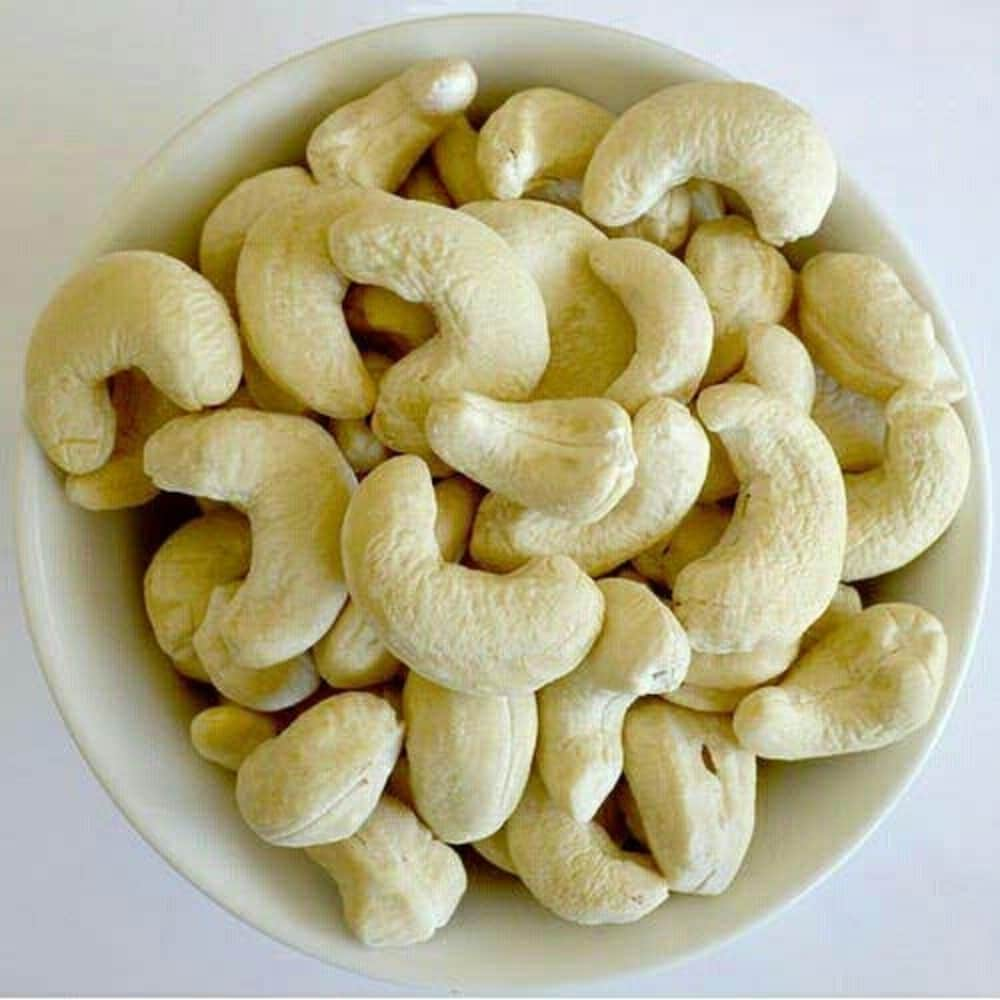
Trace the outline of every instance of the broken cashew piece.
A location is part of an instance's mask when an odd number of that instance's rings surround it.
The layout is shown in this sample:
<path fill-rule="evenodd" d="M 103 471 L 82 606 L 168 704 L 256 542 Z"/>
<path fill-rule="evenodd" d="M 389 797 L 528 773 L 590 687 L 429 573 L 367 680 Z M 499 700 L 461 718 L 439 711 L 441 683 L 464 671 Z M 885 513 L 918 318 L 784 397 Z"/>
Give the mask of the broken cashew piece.
<path fill-rule="evenodd" d="M 809 114 L 788 99 L 762 86 L 738 82 L 695 82 L 670 86 L 636 104 L 617 119 L 594 151 L 583 180 L 584 213 L 603 225 L 625 225 L 642 215 L 668 191 L 696 176 L 735 190 L 746 201 L 762 238 L 778 246 L 817 231 L 835 194 L 837 169 L 831 147 Z"/>
<path fill-rule="evenodd" d="M 734 724 L 739 741 L 751 752 L 768 759 L 794 760 L 871 750 L 893 744 L 925 724 L 932 714 L 940 689 L 947 661 L 947 639 L 941 625 L 933 615 L 911 604 L 877 604 L 848 618 L 846 622 L 819 640 L 793 667 L 779 685 L 761 688 L 746 697 L 735 711 Z"/>
<path fill-rule="evenodd" d="M 628 413 L 611 400 L 591 398 L 505 403 L 467 391 L 430 405 L 425 428 L 429 443 L 440 459 L 480 484 L 514 502 L 560 518 L 589 524 L 605 516 L 633 485 L 637 463 Z"/>
<path fill-rule="evenodd" d="M 483 200 L 490 197 L 480 175 L 477 161 L 478 133 L 470 124 L 466 116 L 460 115 L 438 138 L 431 148 L 431 156 L 436 170 L 454 205 L 460 206 L 469 202 Z"/>
<path fill-rule="evenodd" d="M 880 464 L 883 459 L 886 428 L 884 405 L 880 401 L 853 391 L 842 386 L 820 367 L 815 366 L 815 396 L 811 417 L 828 439 L 842 469 L 846 472 L 864 472 Z"/>
<path fill-rule="evenodd" d="M 475 72 L 467 60 L 439 57 L 418 62 L 398 76 L 387 81 L 370 93 L 335 110 L 313 131 L 306 148 L 306 157 L 310 168 L 318 181 L 349 181 L 364 187 L 395 191 L 431 144 L 474 99 L 478 84 Z"/>
<path fill-rule="evenodd" d="M 666 542 L 654 546 L 637 555 L 632 561 L 634 568 L 644 577 L 659 585 L 672 589 L 678 574 L 686 565 L 703 556 L 716 545 L 728 525 L 733 513 L 720 505 L 699 503 L 692 507 Z"/>
<path fill-rule="evenodd" d="M 29 422 L 50 460 L 66 473 L 81 475 L 100 469 L 112 455 L 116 438 L 116 415 L 105 383 L 111 376 L 130 368 L 139 369 L 161 393 L 184 411 L 222 404 L 237 388 L 241 375 L 239 334 L 221 295 L 201 276 L 177 259 L 147 250 L 111 253 L 87 264 L 62 285 L 45 308 L 32 333 L 26 361 L 25 403 Z"/>
<path fill-rule="evenodd" d="M 200 711 L 192 720 L 190 726 L 190 739 L 197 753 L 205 759 L 235 773 L 244 760 L 262 743 L 276 736 L 278 731 L 276 720 L 268 715 L 253 711 L 234 704 L 223 704 Z"/>
<path fill-rule="evenodd" d="M 591 820 L 622 774 L 622 728 L 628 707 L 640 696 L 673 690 L 684 680 L 691 654 L 685 634 L 668 608 L 644 585 L 610 577 L 597 583 L 605 598 L 605 619 L 601 635 L 581 664 L 573 672 L 538 691 L 539 729 L 537 768 L 551 800 L 581 822 Z"/>

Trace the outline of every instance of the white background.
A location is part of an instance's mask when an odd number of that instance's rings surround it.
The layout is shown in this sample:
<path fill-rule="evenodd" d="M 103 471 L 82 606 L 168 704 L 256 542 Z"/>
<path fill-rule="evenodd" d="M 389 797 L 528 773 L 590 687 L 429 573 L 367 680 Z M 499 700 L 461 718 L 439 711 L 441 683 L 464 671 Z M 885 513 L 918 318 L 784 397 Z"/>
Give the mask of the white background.
<path fill-rule="evenodd" d="M 463 10 L 518 10 L 599 20 L 654 37 L 795 97 L 817 113 L 849 171 L 885 208 L 912 242 L 950 310 L 973 366 L 991 433 L 997 421 L 997 213 L 1000 3 L 988 2 L 691 0 L 662 3 L 525 2 L 512 5 L 380 2 L 185 2 L 55 2 L 0 0 L 0 408 L 0 461 L 12 476 L 23 350 L 33 318 L 121 185 L 176 129 L 229 89 L 282 59 L 336 37 L 392 20 Z M 0 993 L 163 993 L 392 994 L 397 991 L 301 957 L 238 922 L 191 888 L 133 832 L 92 777 L 65 732 L 35 665 L 19 609 L 11 532 L 3 534 L 0 556 L 2 675 L 0 699 Z M 901 805 L 854 859 L 820 889 L 765 927 L 701 960 L 662 974 L 608 984 L 603 990 L 635 994 L 988 994 L 1000 991 L 1000 791 L 997 723 L 1000 683 L 991 654 L 998 636 L 992 601 L 971 675 L 936 753 Z M 0 499 L 0 523 L 11 524 L 8 488 Z"/>

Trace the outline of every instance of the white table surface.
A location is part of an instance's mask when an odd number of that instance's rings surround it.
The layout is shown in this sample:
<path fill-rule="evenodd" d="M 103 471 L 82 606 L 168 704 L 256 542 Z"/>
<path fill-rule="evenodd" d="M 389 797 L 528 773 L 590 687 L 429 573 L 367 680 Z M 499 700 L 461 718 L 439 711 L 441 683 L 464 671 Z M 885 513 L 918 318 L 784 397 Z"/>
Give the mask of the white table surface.
<path fill-rule="evenodd" d="M 607 22 L 665 41 L 801 100 L 819 116 L 847 167 L 907 233 L 944 298 L 973 365 L 991 433 L 998 424 L 996 235 L 1000 232 L 997 192 L 1000 4 L 974 1 L 840 0 L 836 3 L 688 0 L 659 3 L 525 2 L 505 7 Z M 262 69 L 327 40 L 388 21 L 455 11 L 447 2 L 302 2 L 89 0 L 85 3 L 0 0 L 0 295 L 5 321 L 0 347 L 0 462 L 12 476 L 23 350 L 34 317 L 118 188 L 165 139 L 211 102 Z M 0 993 L 393 994 L 401 992 L 301 957 L 237 921 L 190 887 L 133 832 L 88 771 L 64 729 L 34 661 L 19 607 L 11 531 L 4 531 L 0 553 L 0 630 L 4 679 L 0 704 Z M 619 981 L 604 988 L 623 994 L 988 994 L 1000 991 L 1000 782 L 997 778 L 1000 680 L 991 657 L 1000 629 L 992 600 L 971 675 L 936 753 L 901 805 L 846 867 L 802 902 L 767 925 L 707 957 L 661 974 Z M 0 522 L 11 525 L 9 488 L 0 494 Z M 459 10 L 503 10 L 505 5 L 469 3 Z"/>

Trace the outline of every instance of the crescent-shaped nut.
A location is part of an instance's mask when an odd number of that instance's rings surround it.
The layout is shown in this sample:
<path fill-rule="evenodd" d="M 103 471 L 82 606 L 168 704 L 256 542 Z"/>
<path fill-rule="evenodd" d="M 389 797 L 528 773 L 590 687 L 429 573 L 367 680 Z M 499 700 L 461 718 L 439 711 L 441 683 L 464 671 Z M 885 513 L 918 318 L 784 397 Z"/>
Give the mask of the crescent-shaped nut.
<path fill-rule="evenodd" d="M 247 345 L 266 375 L 282 389 L 324 415 L 347 419 L 367 416 L 375 403 L 375 386 L 350 335 L 341 306 L 349 285 L 330 260 L 325 237 L 330 225 L 356 205 L 361 192 L 356 189 L 321 185 L 265 212 L 249 230 L 239 259 L 236 286 L 243 332 Z"/>
<path fill-rule="evenodd" d="M 228 770 L 236 772 L 244 760 L 262 743 L 276 736 L 278 732 L 277 724 L 273 717 L 232 704 L 222 704 L 202 711 L 192 718 L 190 726 L 190 736 L 193 747 L 201 757 Z"/>
<path fill-rule="evenodd" d="M 435 839 L 409 808 L 392 796 L 384 795 L 361 828 L 353 835 L 340 841 L 308 847 L 305 853 L 334 879 L 342 898 L 344 918 L 352 933 L 364 944 L 371 947 L 400 947 L 427 941 L 450 920 L 468 885 L 461 858 L 453 849 Z"/>
<path fill-rule="evenodd" d="M 519 802 L 530 772 L 538 725 L 535 697 L 530 693 L 507 697 L 466 694 L 443 688 L 410 671 L 403 690 L 403 711 L 406 727 L 406 750 L 415 805 L 420 816 L 440 839 L 450 843 L 468 843 L 491 835 L 501 828 Z"/>
<path fill-rule="evenodd" d="M 348 326 L 363 342 L 377 350 L 386 352 L 395 357 L 405 355 L 428 341 L 437 330 L 433 314 L 423 305 L 409 302 L 382 287 L 367 285 L 351 285 L 343 302 L 344 315 Z"/>
<path fill-rule="evenodd" d="M 395 191 L 431 144 L 474 99 L 478 84 L 474 68 L 464 59 L 438 58 L 420 61 L 366 95 L 335 110 L 311 133 L 305 152 L 309 166 L 318 181 L 349 181 L 364 187 Z"/>
<path fill-rule="evenodd" d="M 755 820 L 756 758 L 738 745 L 728 718 L 697 713 L 649 699 L 630 710 L 625 723 L 625 773 L 650 851 L 673 892 L 715 895 L 727 889 L 740 868 L 751 839 Z"/>
<path fill-rule="evenodd" d="M 899 603 L 875 605 L 848 618 L 846 622 L 822 638 L 796 663 L 779 685 L 759 689 L 746 697 L 735 711 L 734 726 L 741 744 L 759 756 L 771 759 L 796 760 L 876 749 L 896 742 L 928 722 L 939 694 L 947 659 L 947 638 L 936 617 L 916 606 Z"/>
<path fill-rule="evenodd" d="M 639 920 L 664 902 L 668 895 L 668 883 L 656 870 L 648 856 L 621 850 L 597 822 L 580 823 L 549 799 L 539 778 L 532 775 L 522 800 L 506 825 L 507 842 L 516 873 L 539 903 L 564 920 L 584 925 L 623 924 Z"/>
<path fill-rule="evenodd" d="M 308 418 L 240 409 L 174 419 L 150 438 L 145 449 L 145 470 L 160 488 L 231 503 L 249 516 L 254 541 L 251 569 L 220 620 L 220 634 L 236 666 L 260 669 L 295 656 L 312 646 L 331 625 L 346 599 L 340 556 L 340 527 L 349 498 L 357 481 L 332 438 Z"/>
<path fill-rule="evenodd" d="M 886 428 L 884 406 L 881 402 L 842 386 L 820 367 L 815 366 L 815 396 L 811 416 L 829 441 L 841 467 L 846 472 L 864 472 L 880 464 L 883 459 Z"/>
<path fill-rule="evenodd" d="M 889 264 L 869 254 L 823 252 L 808 260 L 801 271 L 798 316 L 802 338 L 816 362 L 843 386 L 876 399 L 885 400 L 902 385 L 910 383 L 931 388 L 936 378 L 937 356 L 933 323 L 929 313 L 913 298 Z"/>
<path fill-rule="evenodd" d="M 642 552 L 632 560 L 632 565 L 644 577 L 659 585 L 672 589 L 678 574 L 685 566 L 706 554 L 718 543 L 732 516 L 732 511 L 724 507 L 699 503 L 692 508 L 679 524 L 667 542 L 658 544 Z"/>
<path fill-rule="evenodd" d="M 539 728 L 537 768 L 552 802 L 581 822 L 591 820 L 622 774 L 622 728 L 628 708 L 642 695 L 666 692 L 682 684 L 691 655 L 686 636 L 669 609 L 644 585 L 612 577 L 598 582 L 605 599 L 605 618 L 602 633 L 586 657 L 574 671 L 538 692 Z"/>
<path fill-rule="evenodd" d="M 402 746 L 404 728 L 392 707 L 376 694 L 349 692 L 329 697 L 303 712 L 279 736 L 260 745 L 243 763 L 238 772 L 236 794 L 238 807 L 245 821 L 263 840 L 279 846 L 303 847 L 345 839 L 355 833 L 373 812 Z"/>
<path fill-rule="evenodd" d="M 116 415 L 116 434 L 114 448 L 108 460 L 99 469 L 80 475 L 68 474 L 65 481 L 66 497 L 78 506 L 95 511 L 116 510 L 139 506 L 153 499 L 159 491 L 143 470 L 143 448 L 149 436 L 183 411 L 165 396 L 138 370 L 126 370 L 112 378 L 111 401 Z"/>
<path fill-rule="evenodd" d="M 763 239 L 778 246 L 817 231 L 835 194 L 837 169 L 831 147 L 808 112 L 768 88 L 741 82 L 696 82 L 670 86 L 636 104 L 615 121 L 594 152 L 584 177 L 583 202 L 585 214 L 604 225 L 625 225 L 642 215 L 667 191 L 695 176 L 734 189 L 746 202 Z"/>
<path fill-rule="evenodd" d="M 602 519 L 591 524 L 577 524 L 524 508 L 496 495 L 487 495 L 477 513 L 470 548 L 473 559 L 480 565 L 496 571 L 513 569 L 535 556 L 563 554 L 571 556 L 591 576 L 603 575 L 651 546 L 668 538 L 694 503 L 703 482 L 708 460 L 708 443 L 704 431 L 685 407 L 671 399 L 657 398 L 643 406 L 633 419 L 633 444 L 638 460 L 635 482 L 615 508 Z"/>
<path fill-rule="evenodd" d="M 551 358 L 533 397 L 538 399 L 600 396 L 623 371 L 634 351 L 635 336 L 632 322 L 618 298 L 592 273 L 588 253 L 607 242 L 605 235 L 585 219 L 559 206 L 537 201 L 475 202 L 463 207 L 462 212 L 471 215 L 498 233 L 530 272 L 544 300 L 551 345 Z"/>
<path fill-rule="evenodd" d="M 592 398 L 506 403 L 468 392 L 431 404 L 424 429 L 432 449 L 446 463 L 482 485 L 516 503 L 567 520 L 591 523 L 607 515 L 633 485 L 637 463 L 628 413 L 611 400 Z"/>
<path fill-rule="evenodd" d="M 753 688 L 720 689 L 704 687 L 689 683 L 684 683 L 678 688 L 661 696 L 666 702 L 694 711 L 717 715 L 725 715 L 733 712 L 741 701 Z"/>
<path fill-rule="evenodd" d="M 454 206 L 446 189 L 432 164 L 427 162 L 420 162 L 413 168 L 397 192 L 403 198 L 441 205 L 450 208 Z"/>
<path fill-rule="evenodd" d="M 477 160 L 479 134 L 470 124 L 465 115 L 460 115 L 437 139 L 431 148 L 431 156 L 436 170 L 454 205 L 460 206 L 469 202 L 483 200 L 490 197 L 480 175 Z"/>
<path fill-rule="evenodd" d="M 185 411 L 223 403 L 237 388 L 241 375 L 239 333 L 220 294 L 201 276 L 180 261 L 163 254 L 146 251 L 127 251 L 109 254 L 86 265 L 63 284 L 46 307 L 35 326 L 27 353 L 25 399 L 28 420 L 50 460 L 65 472 L 80 475 L 98 470 L 111 457 L 116 437 L 116 414 L 104 382 L 116 372 L 138 367 L 159 391 Z"/>
<path fill-rule="evenodd" d="M 284 166 L 262 172 L 242 180 L 218 202 L 206 219 L 202 229 L 199 246 L 199 270 L 224 297 L 232 310 L 236 309 L 236 278 L 238 261 L 248 231 L 260 216 L 275 205 L 288 200 L 313 187 L 315 183 L 308 171 L 299 166 Z"/>
<path fill-rule="evenodd" d="M 947 529 L 961 507 L 969 481 L 971 458 L 965 427 L 951 406 L 935 391 L 909 386 L 896 391 L 885 407 L 887 430 L 884 463 L 870 471 L 844 476 L 847 501 L 847 541 L 842 578 L 849 582 L 881 575 L 906 565 L 929 548 Z"/>
<path fill-rule="evenodd" d="M 834 595 L 843 564 L 846 515 L 842 475 L 829 444 L 809 418 L 786 400 L 751 384 L 729 384 L 704 389 L 698 400 L 698 413 L 707 428 L 721 436 L 742 486 L 734 515 L 718 544 L 704 556 L 686 566 L 677 576 L 673 590 L 674 611 L 687 631 L 693 649 L 717 653 L 748 652 L 764 642 L 794 642 L 824 610 Z"/>
<path fill-rule="evenodd" d="M 618 295 L 634 322 L 636 351 L 625 369 L 606 390 L 605 394 L 633 414 L 654 396 L 669 396 L 685 404 L 693 397 L 704 374 L 712 350 L 713 320 L 706 298 L 694 277 L 685 265 L 657 246 L 637 239 L 614 239 L 594 246 L 589 255 L 590 265 L 598 278 Z"/>
<path fill-rule="evenodd" d="M 194 634 L 204 618 L 212 593 L 217 586 L 242 579 L 250 569 L 251 541 L 249 524 L 243 516 L 231 509 L 222 509 L 195 518 L 182 525 L 157 549 L 144 575 L 144 598 L 146 611 L 157 642 L 179 671 L 194 680 L 208 681 L 209 677 L 199 659 L 192 643 Z"/>
<path fill-rule="evenodd" d="M 435 400 L 468 388 L 501 399 L 525 399 L 532 393 L 548 362 L 549 351 L 544 302 L 530 275 L 500 237 L 474 218 L 439 206 L 405 200 L 380 192 L 364 192 L 355 208 L 329 229 L 329 252 L 336 266 L 353 281 L 384 286 L 408 301 L 427 302 L 437 319 L 436 336 L 395 364 L 381 381 L 372 427 L 388 448 L 432 458 L 423 429 L 428 406 Z"/>
<path fill-rule="evenodd" d="M 832 600 L 821 616 L 812 623 L 803 635 L 799 644 L 799 656 L 804 654 L 821 639 L 861 611 L 863 606 L 860 594 L 854 587 L 846 584 L 839 584 Z"/>

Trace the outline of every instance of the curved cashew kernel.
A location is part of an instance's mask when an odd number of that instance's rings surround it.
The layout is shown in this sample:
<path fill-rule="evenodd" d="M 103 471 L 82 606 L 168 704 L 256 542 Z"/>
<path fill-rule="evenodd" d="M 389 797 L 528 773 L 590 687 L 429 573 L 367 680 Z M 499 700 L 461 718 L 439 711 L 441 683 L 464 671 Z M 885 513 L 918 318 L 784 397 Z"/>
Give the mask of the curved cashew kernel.
<path fill-rule="evenodd" d="M 358 832 L 340 841 L 308 847 L 305 852 L 333 878 L 342 897 L 344 917 L 353 934 L 365 945 L 376 947 L 413 945 L 429 940 L 439 928 L 448 923 L 464 893 L 468 882 L 460 856 L 453 849 L 435 839 L 409 808 L 391 796 L 384 795 Z"/>
<path fill-rule="evenodd" d="M 673 690 L 683 681 L 691 655 L 685 634 L 668 608 L 644 585 L 610 577 L 598 583 L 606 601 L 603 631 L 586 657 L 572 673 L 540 690 L 538 697 L 539 721 L 538 772 L 553 802 L 581 822 L 591 820 L 622 774 L 622 726 L 628 709 L 639 696 Z"/>
<path fill-rule="evenodd" d="M 823 611 L 834 595 L 843 563 L 846 514 L 842 475 L 829 445 L 814 423 L 786 400 L 750 384 L 731 384 L 708 388 L 699 395 L 698 412 L 706 427 L 720 435 L 742 484 L 734 516 L 717 545 L 709 553 L 686 566 L 677 576 L 673 593 L 674 611 L 687 631 L 694 650 L 718 653 L 746 652 L 765 642 L 794 642 Z"/>
<path fill-rule="evenodd" d="M 391 453 L 374 434 L 367 420 L 358 418 L 350 420 L 331 420 L 330 429 L 340 449 L 348 463 L 359 477 L 365 474 L 389 457 Z M 366 351 L 362 355 L 362 361 L 377 387 L 385 373 L 394 364 L 391 359 L 379 353 Z"/>
<path fill-rule="evenodd" d="M 314 186 L 314 181 L 308 171 L 298 166 L 286 166 L 264 171 L 241 181 L 218 202 L 206 219 L 202 229 L 199 247 L 199 270 L 225 298 L 231 309 L 236 309 L 236 277 L 238 260 L 248 231 L 262 214 L 275 205 L 288 200 Z"/>
<path fill-rule="evenodd" d="M 628 413 L 611 400 L 588 398 L 511 403 L 499 402 L 478 394 L 466 392 L 431 404 L 424 429 L 431 447 L 447 464 L 513 502 L 563 519 L 591 523 L 605 516 L 633 485 L 637 463 Z"/>
<path fill-rule="evenodd" d="M 466 388 L 504 399 L 523 399 L 531 394 L 547 365 L 549 352 L 544 302 L 530 275 L 500 237 L 471 216 L 432 205 L 409 201 L 371 190 L 360 197 L 359 205 L 329 229 L 329 251 L 337 267 L 353 280 L 384 286 L 409 301 L 426 301 L 439 321 L 436 336 L 395 364 L 382 379 L 372 425 L 379 438 L 392 449 L 432 457 L 422 428 L 430 402 Z"/>
<path fill-rule="evenodd" d="M 847 501 L 847 540 L 842 579 L 849 582 L 881 575 L 906 565 L 930 547 L 948 528 L 962 504 L 970 476 L 970 450 L 964 426 L 950 405 L 933 390 L 905 386 L 892 396 L 886 406 L 887 433 L 884 463 L 870 471 L 844 476 Z"/>
<path fill-rule="evenodd" d="M 621 850 L 602 827 L 594 822 L 580 823 L 549 799 L 540 780 L 532 775 L 521 801 L 506 825 L 507 843 L 517 874 L 540 904 L 565 920 L 584 925 L 623 924 L 640 919 L 661 904 L 668 897 L 668 883 L 656 870 L 647 856 Z"/>
<path fill-rule="evenodd" d="M 741 701 L 753 688 L 719 689 L 684 683 L 678 688 L 661 696 L 665 701 L 694 711 L 715 714 L 725 714 L 732 713 Z"/>
<path fill-rule="evenodd" d="M 209 677 L 199 659 L 192 643 L 194 634 L 204 618 L 212 593 L 217 586 L 244 578 L 250 567 L 251 551 L 250 528 L 245 518 L 234 510 L 224 509 L 194 518 L 181 526 L 162 544 L 154 555 L 144 575 L 144 596 L 146 611 L 158 643 L 180 672 L 195 680 L 208 681 Z"/>
<path fill-rule="evenodd" d="M 310 169 L 319 181 L 351 181 L 363 187 L 395 191 L 426 150 L 475 97 L 478 83 L 475 71 L 466 60 L 452 58 L 422 60 L 366 95 L 335 110 L 313 132 L 306 147 L 306 156 Z"/>
<path fill-rule="evenodd" d="M 317 670 L 326 682 L 337 688 L 358 688 L 384 682 L 395 676 L 400 667 L 400 660 L 386 648 L 368 617 L 353 600 L 349 600 L 333 626 L 313 649 Z M 459 562 L 464 555 L 475 512 L 481 495 L 477 486 L 463 477 L 455 476 L 439 481 L 434 487 L 437 509 L 434 531 L 442 558 L 448 562 Z"/>
<path fill-rule="evenodd" d="M 66 494 L 70 501 L 86 509 L 95 511 L 114 510 L 139 506 L 154 498 L 159 491 L 143 470 L 143 448 L 148 437 L 160 427 L 183 411 L 157 390 L 140 371 L 132 370 L 119 373 L 112 378 L 111 399 L 116 419 L 116 435 L 113 451 L 105 464 L 91 472 L 80 475 L 68 474 L 65 481 Z"/>
<path fill-rule="evenodd" d="M 262 743 L 276 736 L 278 731 L 277 724 L 272 717 L 231 704 L 222 704 L 202 711 L 192 718 L 190 726 L 190 738 L 197 753 L 204 758 L 234 772 L 238 770 L 243 761 Z"/>
<path fill-rule="evenodd" d="M 932 319 L 907 290 L 889 264 L 868 254 L 823 252 L 808 260 L 801 271 L 798 316 L 803 340 L 816 362 L 843 386 L 883 401 L 906 382 L 931 387 L 935 381 L 937 360 Z"/>
<path fill-rule="evenodd" d="M 429 163 L 424 162 L 416 165 L 411 171 L 399 189 L 398 194 L 403 198 L 437 204 L 449 208 L 453 207 L 453 203 L 445 187 L 433 166 Z"/>
<path fill-rule="evenodd" d="M 691 178 L 684 187 L 689 191 L 690 203 L 690 224 L 694 230 L 705 222 L 721 218 L 726 214 L 726 206 L 719 188 L 710 181 L 698 178 Z"/>
<path fill-rule="evenodd" d="M 505 873 L 516 876 L 516 872 L 507 841 L 506 827 L 502 827 L 488 837 L 475 841 L 472 845 L 475 850 L 492 865 Z"/>
<path fill-rule="evenodd" d="M 821 368 L 815 366 L 815 398 L 811 414 L 813 420 L 828 439 L 842 469 L 846 472 L 864 472 L 880 464 L 883 459 L 886 428 L 884 405 L 879 401 L 855 392 L 842 386 Z"/>
<path fill-rule="evenodd" d="M 403 705 L 406 728 L 406 748 L 415 805 L 419 814 L 437 836 L 449 843 L 467 843 L 491 835 L 500 829 L 519 802 L 530 773 L 538 726 L 535 698 L 532 693 L 508 697 L 464 694 L 441 687 L 411 671 L 404 686 Z"/>
<path fill-rule="evenodd" d="M 375 387 L 350 336 L 341 306 L 348 284 L 330 260 L 325 237 L 330 225 L 356 205 L 362 193 L 356 189 L 321 185 L 265 212 L 249 230 L 240 256 L 236 282 L 244 339 L 269 379 L 316 411 L 337 418 L 366 417 L 375 403 Z"/>
<path fill-rule="evenodd" d="M 794 273 L 782 254 L 759 237 L 752 223 L 741 217 L 732 215 L 704 223 L 694 232 L 685 251 L 685 262 L 704 292 L 714 319 L 715 341 L 705 377 L 706 384 L 713 384 L 726 378 L 739 367 L 745 352 L 745 330 L 758 323 L 779 324 L 789 310 L 795 291 Z"/>
<path fill-rule="evenodd" d="M 825 611 L 805 632 L 799 643 L 799 656 L 801 656 L 825 636 L 839 627 L 862 610 L 862 602 L 859 592 L 853 587 L 846 584 L 839 584 L 833 598 Z"/>
<path fill-rule="evenodd" d="M 747 202 L 762 238 L 778 246 L 817 231 L 835 194 L 837 169 L 832 150 L 812 118 L 803 109 L 768 88 L 740 82 L 697 82 L 669 86 L 635 105 L 616 120 L 594 152 L 584 177 L 583 204 L 586 215 L 605 225 L 623 225 L 642 215 L 667 191 L 695 176 L 733 188 Z"/>
<path fill-rule="evenodd" d="M 279 846 L 302 847 L 344 839 L 355 833 L 373 812 L 402 746 L 403 726 L 392 707 L 377 695 L 349 691 L 325 699 L 298 716 L 279 736 L 260 745 L 244 762 L 238 772 L 236 793 L 238 806 L 245 821 L 262 839 Z"/>
<path fill-rule="evenodd" d="M 685 407 L 670 399 L 656 397 L 640 409 L 633 421 L 633 444 L 639 460 L 634 485 L 613 510 L 595 524 L 576 524 L 517 506 L 497 495 L 488 495 L 479 508 L 469 549 L 476 563 L 493 570 L 506 570 L 519 566 L 534 556 L 565 554 L 571 556 L 589 575 L 600 576 L 669 536 L 693 504 L 704 479 L 708 458 L 708 443 L 703 430 Z"/>
<path fill-rule="evenodd" d="M 242 353 L 244 384 L 240 389 L 245 389 L 248 400 L 237 405 L 249 405 L 265 411 L 302 415 L 308 415 L 310 409 L 298 397 L 275 383 L 263 370 L 244 342 Z M 233 404 L 233 396 L 228 403 Z"/>
<path fill-rule="evenodd" d="M 350 592 L 389 649 L 415 671 L 442 686 L 469 693 L 511 695 L 532 690 L 574 669 L 596 639 L 603 619 L 603 598 L 598 588 L 567 558 L 536 559 L 517 573 L 499 576 L 444 562 L 434 535 L 436 504 L 428 468 L 415 456 L 398 456 L 379 466 L 361 483 L 349 507 L 343 528 L 343 559 Z"/>
<path fill-rule="evenodd" d="M 459 206 L 469 202 L 483 200 L 490 197 L 480 175 L 477 162 L 478 132 L 474 130 L 465 116 L 461 114 L 437 139 L 431 148 L 431 156 L 436 170 L 454 205 Z"/>
<path fill-rule="evenodd" d="M 26 412 L 33 429 L 50 460 L 65 472 L 79 475 L 97 470 L 110 458 L 115 444 L 116 416 L 104 381 L 127 368 L 139 368 L 160 392 L 185 411 L 223 403 L 237 388 L 241 373 L 238 332 L 223 299 L 202 276 L 168 255 L 146 251 L 125 251 L 103 256 L 85 266 L 61 286 L 44 310 L 33 331 L 26 362 Z"/>
<path fill-rule="evenodd" d="M 251 570 L 219 622 L 221 636 L 236 665 L 248 668 L 265 667 L 299 654 L 315 643 L 331 625 L 346 599 L 339 549 L 341 522 L 356 479 L 330 435 L 308 418 L 238 409 L 174 419 L 150 438 L 145 449 L 145 470 L 160 488 L 230 502 L 249 516 L 253 538 Z"/>
<path fill-rule="evenodd" d="M 669 396 L 685 404 L 694 396 L 711 354 L 713 338 L 713 320 L 708 304 L 697 282 L 682 262 L 652 244 L 636 239 L 614 239 L 594 246 L 589 255 L 590 266 L 598 277 L 618 295 L 632 318 L 636 331 L 636 351 L 626 368 L 606 390 L 605 394 L 633 413 L 655 396 Z"/>
<path fill-rule="evenodd" d="M 592 271 L 588 259 L 590 250 L 607 242 L 603 234 L 587 220 L 563 208 L 540 201 L 476 202 L 461 209 L 497 232 L 520 259 L 536 283 L 544 301 L 551 344 L 551 356 L 544 373 L 533 393 L 534 399 L 600 396 L 621 373 L 633 354 L 635 343 L 633 324 L 617 296 L 602 283 Z"/>
<path fill-rule="evenodd" d="M 632 708 L 625 721 L 625 774 L 642 822 L 642 829 L 656 863 L 673 891 L 715 896 L 727 889 L 741 866 L 752 835 L 755 820 L 756 758 L 738 745 L 729 719 L 689 711 L 653 699 Z"/>
<path fill-rule="evenodd" d="M 667 542 L 658 544 L 642 552 L 632 560 L 632 564 L 640 574 L 658 584 L 672 589 L 678 574 L 685 566 L 706 554 L 716 545 L 729 523 L 733 513 L 728 509 L 717 505 L 696 504 L 684 517 Z"/>
<path fill-rule="evenodd" d="M 747 696 L 735 711 L 734 726 L 741 744 L 763 758 L 795 760 L 877 749 L 898 741 L 928 721 L 938 696 L 947 660 L 947 638 L 935 616 L 913 605 L 897 603 L 868 607 L 822 638 L 797 662 L 779 685 L 760 689 Z"/>
<path fill-rule="evenodd" d="M 383 350 L 395 356 L 405 355 L 428 341 L 435 333 L 437 328 L 433 314 L 423 305 L 410 302 L 381 287 L 368 285 L 352 285 L 343 302 L 344 313 L 348 327 L 367 343 L 379 350 Z"/>

